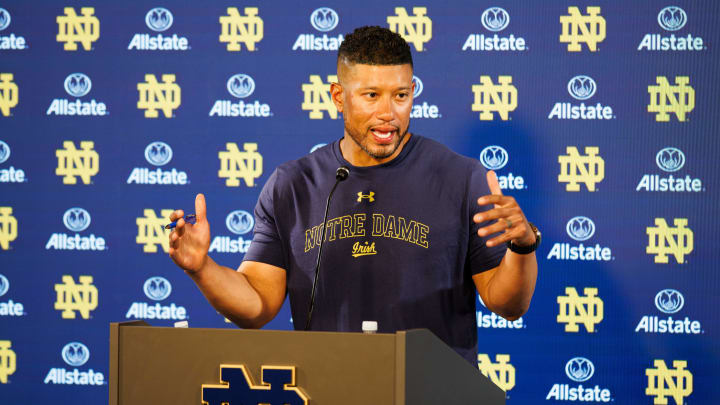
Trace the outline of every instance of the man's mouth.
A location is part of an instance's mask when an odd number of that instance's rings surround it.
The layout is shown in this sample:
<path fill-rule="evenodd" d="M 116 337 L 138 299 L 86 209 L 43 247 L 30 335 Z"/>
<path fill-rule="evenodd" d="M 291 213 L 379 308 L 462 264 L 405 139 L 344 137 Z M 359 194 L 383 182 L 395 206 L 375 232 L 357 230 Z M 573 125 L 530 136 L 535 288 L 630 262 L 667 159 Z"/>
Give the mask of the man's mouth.
<path fill-rule="evenodd" d="M 393 138 L 397 133 L 397 129 L 393 128 L 374 128 L 370 130 L 374 136 L 377 143 L 387 144 L 391 142 Z"/>

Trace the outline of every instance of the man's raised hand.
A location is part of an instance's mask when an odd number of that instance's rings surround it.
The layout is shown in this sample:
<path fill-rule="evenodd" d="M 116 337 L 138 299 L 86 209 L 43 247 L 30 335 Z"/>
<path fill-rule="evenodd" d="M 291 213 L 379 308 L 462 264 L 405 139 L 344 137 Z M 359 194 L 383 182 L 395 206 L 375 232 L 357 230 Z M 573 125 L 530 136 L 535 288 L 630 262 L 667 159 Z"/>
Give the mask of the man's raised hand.
<path fill-rule="evenodd" d="M 200 271 L 207 261 L 207 255 L 210 244 L 210 230 L 206 215 L 206 206 L 205 199 L 203 194 L 197 194 L 195 201 L 195 210 L 196 220 L 195 224 L 186 223 L 184 219 L 184 212 L 181 210 L 177 210 L 172 213 L 169 218 L 170 222 L 178 220 L 176 226 L 169 236 L 169 254 L 172 260 L 180 267 L 189 273 L 194 273 Z"/>
<path fill-rule="evenodd" d="M 497 177 L 494 171 L 491 170 L 487 172 L 487 179 L 491 194 L 480 197 L 477 201 L 478 205 L 483 206 L 494 204 L 494 208 L 474 215 L 473 219 L 475 223 L 494 220 L 496 221 L 478 230 L 478 235 L 484 237 L 499 232 L 504 232 L 486 242 L 486 246 L 495 246 L 506 242 L 512 240 L 513 244 L 520 246 L 528 246 L 535 243 L 535 235 L 528 224 L 524 214 L 514 198 L 510 196 L 504 196 L 501 191 Z"/>

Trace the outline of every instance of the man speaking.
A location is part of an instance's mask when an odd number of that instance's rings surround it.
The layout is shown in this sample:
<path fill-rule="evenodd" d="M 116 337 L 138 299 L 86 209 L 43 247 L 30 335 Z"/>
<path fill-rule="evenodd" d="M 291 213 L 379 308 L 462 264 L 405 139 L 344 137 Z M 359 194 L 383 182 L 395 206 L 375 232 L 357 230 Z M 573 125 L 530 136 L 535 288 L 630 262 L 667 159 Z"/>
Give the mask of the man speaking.
<path fill-rule="evenodd" d="M 279 166 L 270 176 L 259 197 L 255 210 L 254 238 L 238 271 L 219 265 L 207 255 L 211 239 L 204 196 L 199 193 L 195 201 L 196 224 L 185 223 L 183 211 L 175 211 L 169 219 L 178 223 L 170 238 L 170 258 L 192 278 L 215 309 L 242 328 L 260 328 L 277 315 L 288 292 L 294 324 L 298 330 L 306 325 L 318 251 L 322 244 L 322 265 L 317 283 L 311 330 L 360 331 L 363 320 L 377 321 L 380 333 L 426 327 L 472 363 L 477 356 L 477 330 L 475 324 L 475 296 L 477 290 L 488 309 L 511 321 L 523 315 L 529 306 L 538 274 L 535 253 L 540 236 L 512 197 L 502 196 L 495 173 L 485 171 L 478 161 L 456 154 L 435 141 L 408 132 L 414 92 L 412 58 L 408 44 L 398 35 L 381 27 L 362 27 L 347 35 L 337 54 L 338 83 L 331 84 L 331 96 L 344 121 L 344 137 L 306 156 Z M 323 221 L 328 194 L 336 183 L 336 171 L 341 165 L 350 169 L 348 179 L 339 184 L 329 207 L 327 222 Z"/>

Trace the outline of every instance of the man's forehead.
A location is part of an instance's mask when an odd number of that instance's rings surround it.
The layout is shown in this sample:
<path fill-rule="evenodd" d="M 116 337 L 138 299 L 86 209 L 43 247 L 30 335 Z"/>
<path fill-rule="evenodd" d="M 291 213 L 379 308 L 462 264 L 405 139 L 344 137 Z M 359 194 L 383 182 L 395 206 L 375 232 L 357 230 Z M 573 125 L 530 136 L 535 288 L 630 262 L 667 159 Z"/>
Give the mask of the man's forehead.
<path fill-rule="evenodd" d="M 412 65 L 408 64 L 394 65 L 374 65 L 358 63 L 354 63 L 341 60 L 338 64 L 338 74 L 340 81 L 348 80 L 375 81 L 380 81 L 396 79 L 407 79 L 411 80 L 412 76 Z"/>

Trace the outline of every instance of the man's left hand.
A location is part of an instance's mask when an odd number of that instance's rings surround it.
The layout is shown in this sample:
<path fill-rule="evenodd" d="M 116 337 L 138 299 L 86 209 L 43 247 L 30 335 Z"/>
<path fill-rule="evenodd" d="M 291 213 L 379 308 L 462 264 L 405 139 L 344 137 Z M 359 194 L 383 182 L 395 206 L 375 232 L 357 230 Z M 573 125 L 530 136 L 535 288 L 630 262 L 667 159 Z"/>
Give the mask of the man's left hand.
<path fill-rule="evenodd" d="M 491 170 L 487 172 L 487 179 L 490 190 L 492 194 L 480 197 L 477 201 L 479 206 L 484 206 L 494 204 L 494 208 L 474 215 L 473 219 L 475 223 L 494 220 L 498 220 L 497 221 L 478 230 L 478 235 L 482 237 L 496 233 L 503 232 L 503 233 L 487 241 L 486 245 L 490 247 L 498 245 L 511 240 L 514 245 L 523 246 L 528 246 L 534 244 L 536 238 L 534 233 L 528 223 L 523 212 L 514 198 L 510 196 L 503 196 L 499 185 L 497 177 L 494 171 Z"/>

